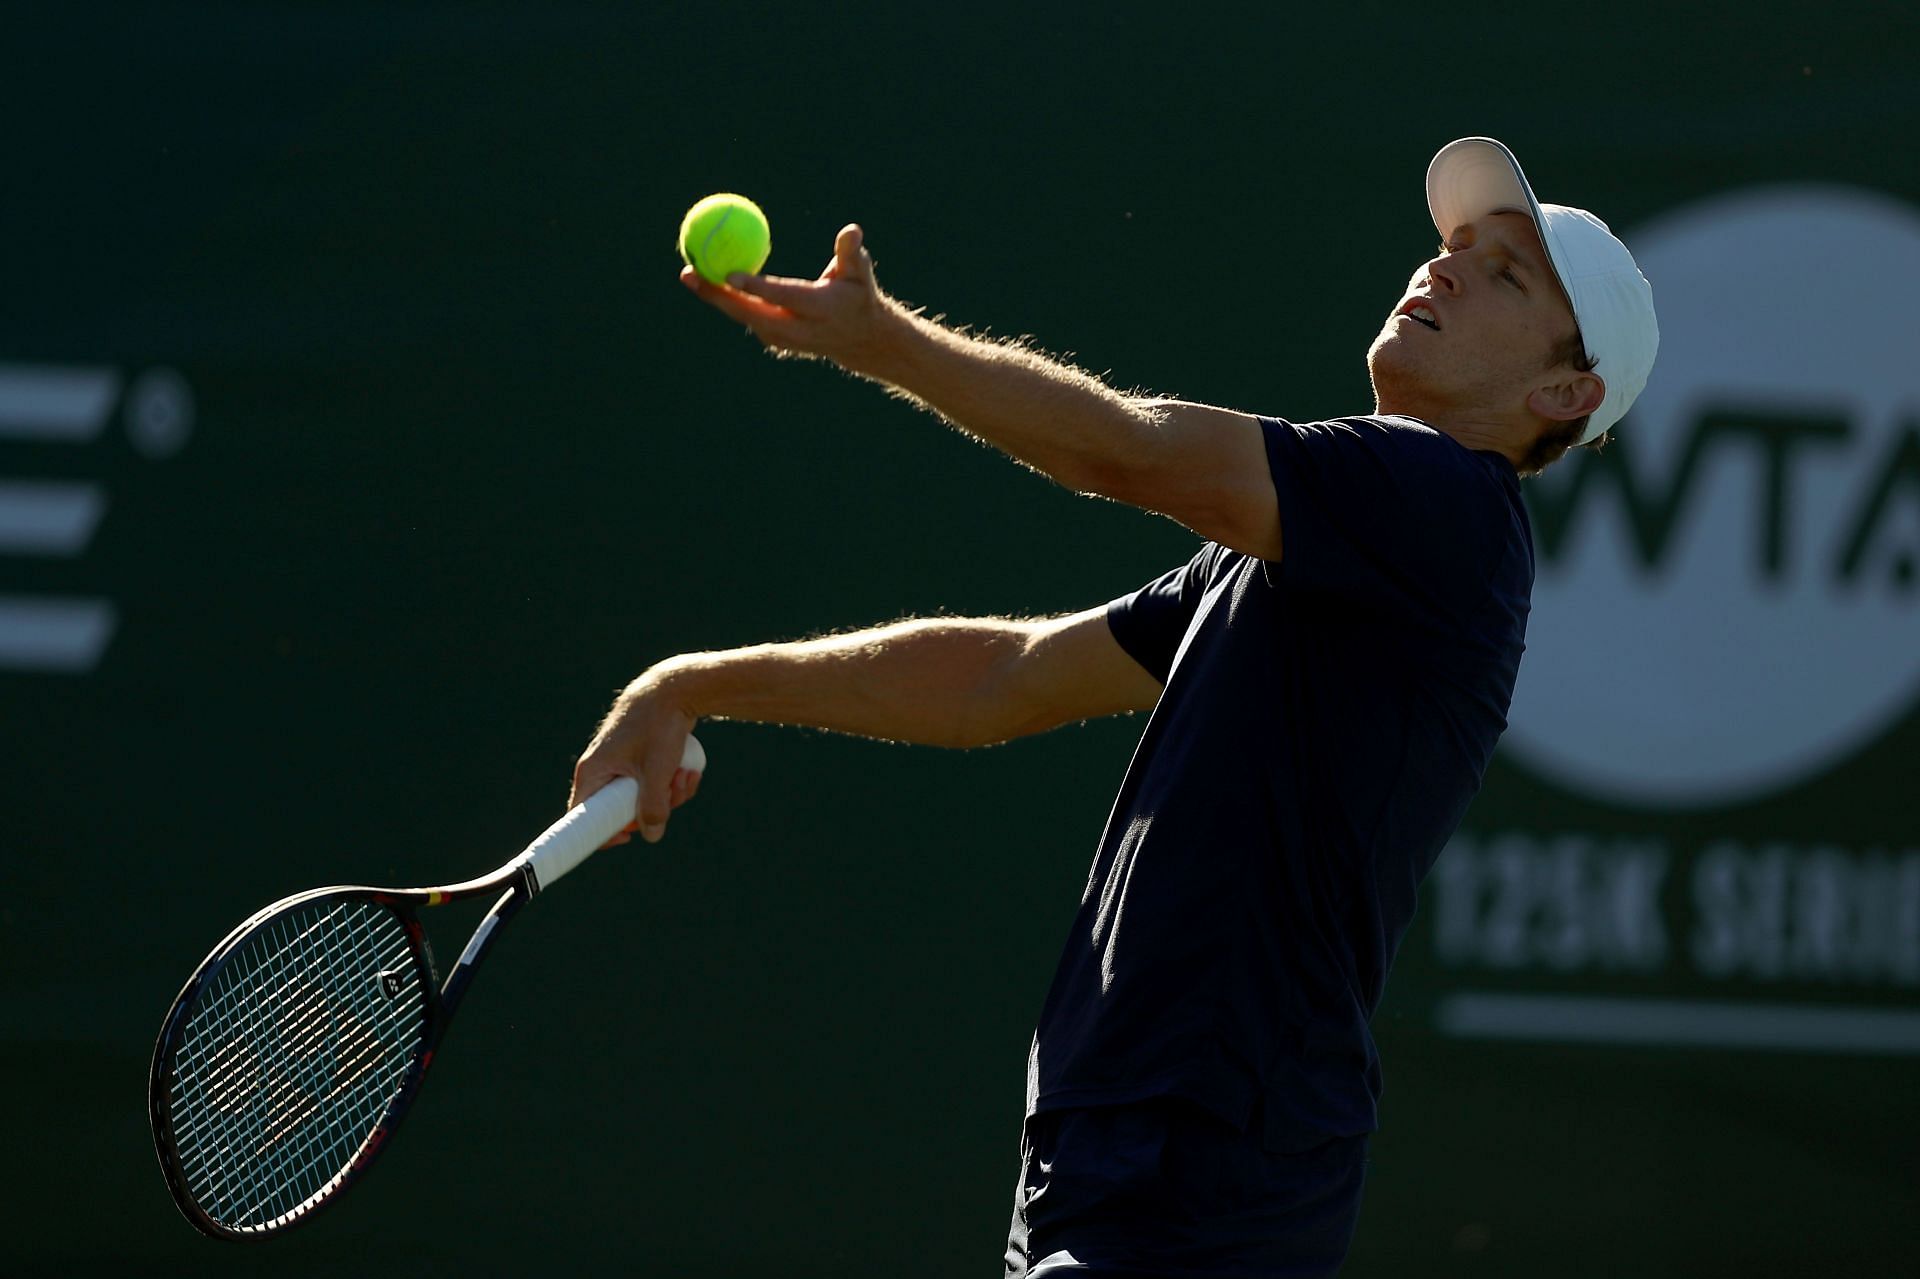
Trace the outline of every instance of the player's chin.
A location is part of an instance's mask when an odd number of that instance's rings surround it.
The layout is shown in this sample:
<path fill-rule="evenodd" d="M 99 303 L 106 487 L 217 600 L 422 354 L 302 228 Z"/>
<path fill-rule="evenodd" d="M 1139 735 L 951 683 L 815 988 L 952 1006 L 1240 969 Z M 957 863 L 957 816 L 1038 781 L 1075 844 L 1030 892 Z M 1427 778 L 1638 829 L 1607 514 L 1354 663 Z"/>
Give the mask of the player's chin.
<path fill-rule="evenodd" d="M 1367 352 L 1368 369 L 1376 390 L 1386 385 L 1415 380 L 1418 369 L 1418 353 L 1412 349 L 1405 335 L 1396 332 L 1391 321 L 1376 338 Z"/>
<path fill-rule="evenodd" d="M 1404 337 L 1376 343 L 1369 353 L 1369 375 L 1378 411 L 1424 417 L 1423 408 L 1446 398 L 1448 384 L 1445 367 L 1436 367 L 1422 352 L 1410 350 Z"/>

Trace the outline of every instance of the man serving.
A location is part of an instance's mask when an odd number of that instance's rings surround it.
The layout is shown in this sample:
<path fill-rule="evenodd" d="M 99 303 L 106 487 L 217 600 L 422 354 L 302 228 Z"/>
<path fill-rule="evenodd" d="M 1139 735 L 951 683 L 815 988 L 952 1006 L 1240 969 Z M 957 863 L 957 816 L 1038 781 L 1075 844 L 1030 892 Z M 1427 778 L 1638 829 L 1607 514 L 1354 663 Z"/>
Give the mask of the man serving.
<path fill-rule="evenodd" d="M 1538 202 L 1511 152 L 1494 140 L 1470 137 L 1444 147 L 1429 166 L 1426 194 L 1442 247 L 1419 269 L 1368 352 L 1374 413 L 1308 424 L 1126 393 L 1024 347 L 966 337 L 913 312 L 877 288 L 860 227 L 840 231 L 831 263 L 816 281 L 737 275 L 723 288 L 683 272 L 688 288 L 778 352 L 823 357 L 892 389 L 1067 487 L 1170 516 L 1208 540 L 1189 563 L 1106 605 L 1042 621 L 926 619 L 819 640 L 677 656 L 642 673 L 619 697 L 574 771 L 575 802 L 618 776 L 641 776 L 640 834 L 653 841 L 699 780 L 675 769 L 687 734 L 705 716 L 800 725 L 948 747 L 990 744 L 1113 712 L 1152 711 L 1113 808 L 1032 1044 L 1007 1276 L 1325 1275 L 1338 1269 L 1352 1237 L 1381 1079 L 1369 1025 L 1424 876 L 1467 810 L 1502 730 L 1519 663 L 1533 577 L 1531 532 L 1517 481 L 1610 429 L 1645 385 L 1658 341 L 1650 289 L 1626 249 L 1591 213 Z"/>

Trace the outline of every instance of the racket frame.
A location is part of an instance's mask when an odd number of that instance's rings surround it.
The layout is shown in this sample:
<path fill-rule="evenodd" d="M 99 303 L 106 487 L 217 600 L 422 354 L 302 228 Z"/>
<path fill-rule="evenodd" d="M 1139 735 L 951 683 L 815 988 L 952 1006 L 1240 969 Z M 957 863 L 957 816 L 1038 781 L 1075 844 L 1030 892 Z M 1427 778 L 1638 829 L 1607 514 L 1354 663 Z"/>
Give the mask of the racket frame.
<path fill-rule="evenodd" d="M 159 1162 L 176 1206 L 197 1229 L 217 1239 L 267 1238 L 304 1222 L 362 1177 L 410 1108 L 452 1018 L 470 985 L 472 974 L 498 938 L 502 927 L 534 896 L 577 867 L 634 819 L 639 791 L 638 779 L 620 776 L 566 814 L 510 861 L 484 877 L 431 888 L 323 887 L 285 897 L 253 913 L 227 934 L 187 980 L 163 1021 L 149 1072 L 149 1113 Z M 393 912 L 407 932 L 410 951 L 420 969 L 426 1019 L 419 1049 L 385 1111 L 343 1169 L 299 1204 L 261 1225 L 238 1229 L 212 1218 L 192 1195 L 173 1135 L 169 1089 L 184 1027 L 199 993 L 256 930 L 283 913 L 328 897 L 370 901 Z M 505 889 L 482 919 L 443 983 L 438 981 L 431 949 L 416 911 Z M 687 737 L 680 767 L 699 773 L 706 768 L 706 755 L 697 738 Z"/>
<path fill-rule="evenodd" d="M 329 886 L 294 894 L 263 907 L 234 928 L 201 963 L 179 993 L 165 1018 L 150 1068 L 149 1111 L 158 1159 L 176 1206 L 194 1227 L 213 1238 L 250 1239 L 272 1236 L 307 1220 L 363 1176 L 408 1112 L 477 967 L 491 949 L 504 925 L 540 890 L 531 864 L 523 856 L 480 879 L 429 888 L 401 889 L 354 885 Z M 237 1229 L 212 1217 L 193 1197 L 172 1133 L 170 1084 L 184 1026 L 194 1008 L 196 997 L 249 938 L 278 916 L 325 899 L 367 901 L 393 912 L 407 932 L 412 956 L 419 969 L 426 1008 L 421 1044 L 386 1109 L 343 1170 L 295 1207 L 259 1225 Z M 479 896 L 505 888 L 482 919 L 444 981 L 440 980 L 432 949 L 417 910 Z"/>

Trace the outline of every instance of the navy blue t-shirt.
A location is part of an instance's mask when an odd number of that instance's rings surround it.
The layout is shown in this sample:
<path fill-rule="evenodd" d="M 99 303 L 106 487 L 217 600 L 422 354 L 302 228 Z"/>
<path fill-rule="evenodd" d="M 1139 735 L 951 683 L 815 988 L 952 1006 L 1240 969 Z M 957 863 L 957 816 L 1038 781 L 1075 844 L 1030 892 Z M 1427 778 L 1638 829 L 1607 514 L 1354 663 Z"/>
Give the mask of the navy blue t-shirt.
<path fill-rule="evenodd" d="M 1281 519 L 1282 560 L 1264 561 L 1209 543 L 1190 562 L 1107 606 L 1110 629 L 1122 647 L 1165 685 L 1120 789 L 1033 1041 L 1028 1112 L 1174 1096 L 1190 1100 L 1245 1128 L 1258 1116 L 1270 1149 L 1295 1150 L 1375 1129 L 1380 1077 L 1369 1023 L 1425 874 L 1467 810 L 1502 731 L 1521 654 L 1534 570 L 1531 534 L 1513 466 L 1499 454 L 1473 451 L 1408 417 L 1359 417 L 1305 425 L 1261 419 Z"/>

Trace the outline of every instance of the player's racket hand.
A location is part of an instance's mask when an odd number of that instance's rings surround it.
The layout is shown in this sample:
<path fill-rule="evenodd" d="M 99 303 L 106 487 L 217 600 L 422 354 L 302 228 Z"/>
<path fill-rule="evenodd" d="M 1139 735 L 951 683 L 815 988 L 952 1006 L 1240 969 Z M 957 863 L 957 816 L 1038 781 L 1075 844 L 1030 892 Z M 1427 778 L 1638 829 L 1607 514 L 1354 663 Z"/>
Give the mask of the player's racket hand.
<path fill-rule="evenodd" d="M 604 847 L 627 843 L 636 831 L 649 844 L 662 839 L 670 813 L 697 795 L 702 771 L 697 767 L 686 767 L 685 751 L 697 718 L 689 711 L 666 700 L 657 687 L 642 677 L 619 697 L 575 766 L 568 805 L 571 809 L 617 778 L 630 777 L 641 783 L 633 822 L 614 835 Z"/>
<path fill-rule="evenodd" d="M 770 348 L 782 354 L 821 356 L 857 372 L 874 372 L 884 357 L 889 339 L 910 317 L 903 307 L 879 290 L 860 226 L 850 223 L 837 234 L 833 256 L 816 280 L 734 273 L 726 286 L 711 284 L 690 267 L 681 273 L 681 282 L 700 298 L 745 327 Z"/>

